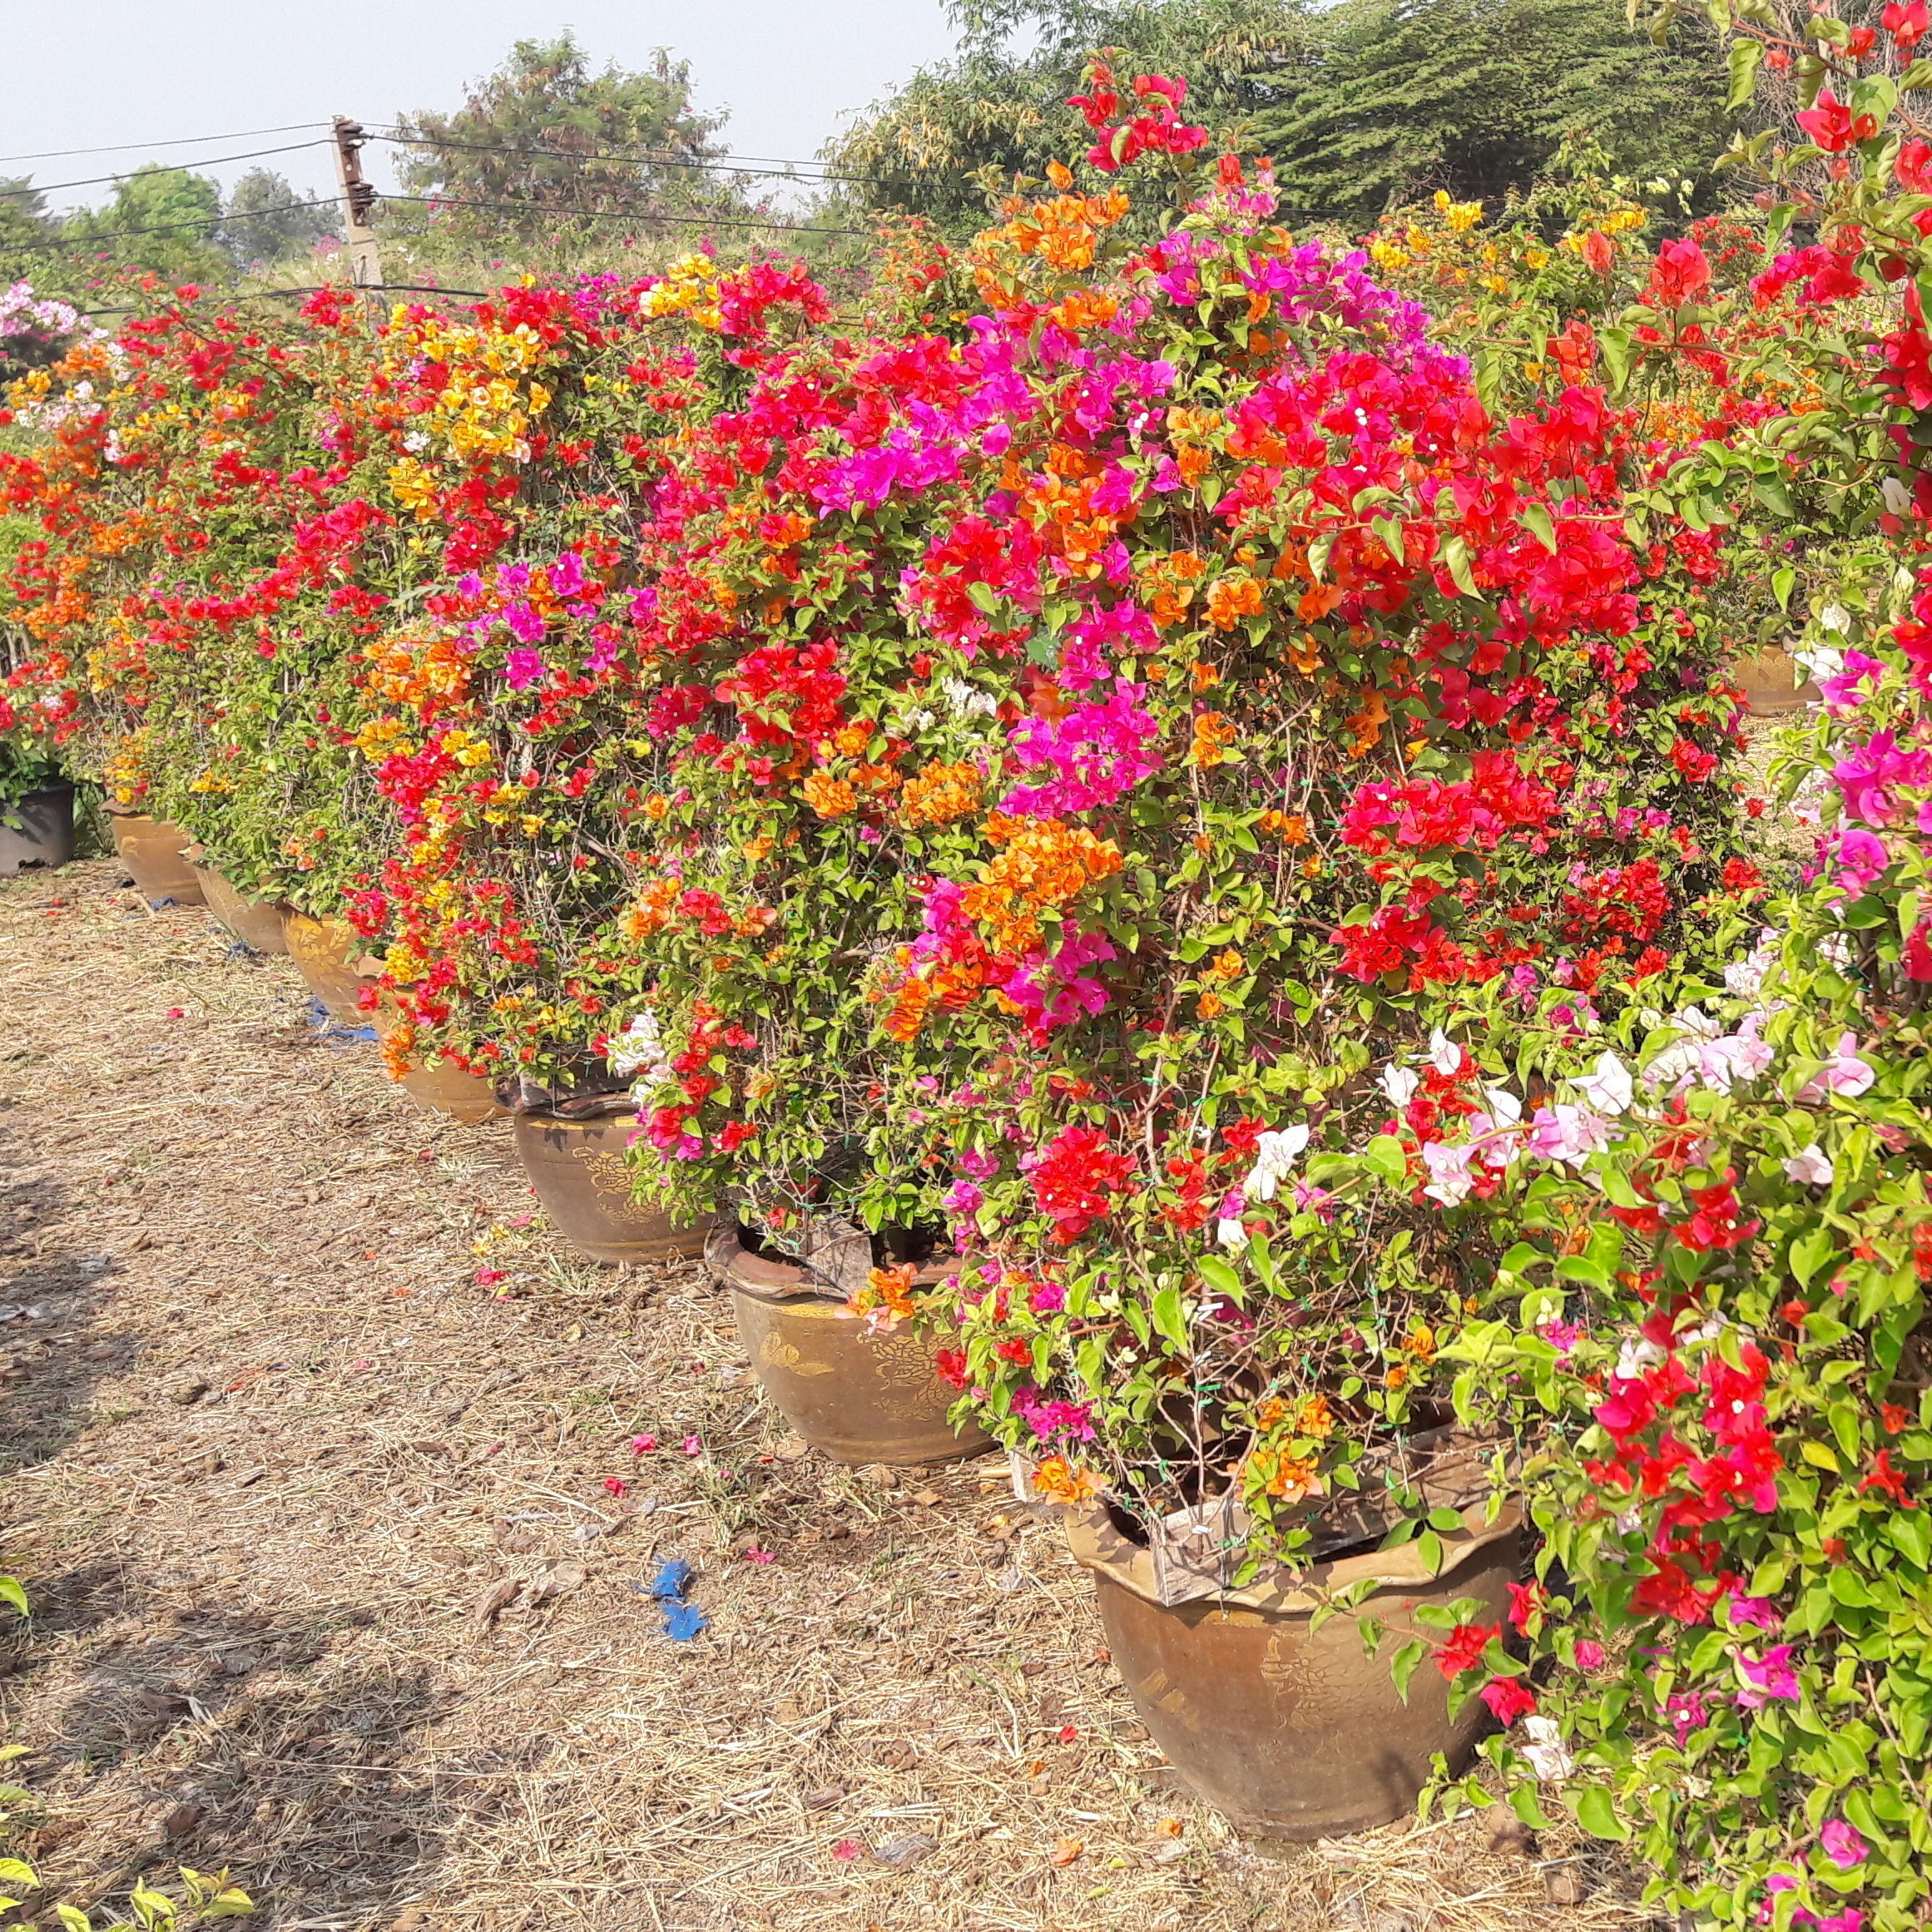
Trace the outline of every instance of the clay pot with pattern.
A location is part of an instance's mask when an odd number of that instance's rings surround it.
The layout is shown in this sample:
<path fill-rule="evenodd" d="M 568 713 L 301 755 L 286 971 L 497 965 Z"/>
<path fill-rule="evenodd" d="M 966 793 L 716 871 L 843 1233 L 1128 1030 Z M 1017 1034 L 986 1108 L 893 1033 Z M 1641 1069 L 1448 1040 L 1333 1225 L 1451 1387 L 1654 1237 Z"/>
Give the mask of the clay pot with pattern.
<path fill-rule="evenodd" d="M 1371 1829 L 1409 1812 L 1441 1751 L 1453 1776 L 1466 1766 L 1490 1721 L 1484 1705 L 1474 1697 L 1450 1719 L 1446 1681 L 1428 1667 L 1414 1672 L 1405 1703 L 1390 1678 L 1390 1654 L 1410 1637 L 1429 1634 L 1414 1622 L 1418 1608 L 1474 1598 L 1483 1606 L 1472 1622 L 1499 1622 L 1508 1608 L 1508 1583 L 1518 1575 L 1522 1513 L 1511 1504 L 1491 1523 L 1481 1503 L 1462 1508 L 1463 1528 L 1444 1535 L 1442 1567 L 1432 1576 L 1413 1542 L 1392 1550 L 1339 1555 L 1295 1572 L 1281 1567 L 1238 1588 L 1227 1576 L 1190 1595 L 1185 1564 L 1162 1568 L 1154 1551 L 1098 1500 L 1068 1511 L 1072 1553 L 1095 1575 L 1107 1643 L 1141 1718 L 1168 1759 L 1197 1794 L 1246 1834 L 1302 1842 Z M 1312 1612 L 1334 1592 L 1362 1583 L 1372 1586 L 1357 1608 L 1385 1627 L 1379 1651 L 1367 1655 L 1355 1616 L 1338 1613 L 1315 1627 Z"/>
<path fill-rule="evenodd" d="M 198 847 L 189 847 L 186 860 L 198 881 L 206 903 L 217 921 L 239 942 L 257 954 L 286 954 L 289 949 L 284 931 L 285 907 L 280 904 L 245 895 L 230 884 L 223 874 L 207 862 Z"/>
<path fill-rule="evenodd" d="M 1803 667 L 1783 648 L 1774 646 L 1735 660 L 1730 666 L 1731 676 L 1745 692 L 1749 712 L 1756 716 L 1777 716 L 1791 714 L 1821 700 L 1818 687 L 1804 675 Z"/>
<path fill-rule="evenodd" d="M 133 878 L 136 887 L 152 905 L 194 906 L 205 903 L 201 883 L 183 855 L 191 840 L 188 833 L 177 825 L 132 812 L 116 811 L 108 815 L 118 858 Z"/>
<path fill-rule="evenodd" d="M 0 875 L 13 875 L 27 869 L 51 869 L 71 862 L 75 851 L 74 790 L 72 784 L 48 786 L 25 795 L 11 808 L 0 808 Z"/>
<path fill-rule="evenodd" d="M 446 1062 L 439 1061 L 428 1066 L 412 1062 L 399 1082 L 412 1099 L 426 1109 L 448 1115 L 461 1124 L 475 1125 L 501 1117 L 508 1111 L 500 1105 L 490 1082 Z"/>
<path fill-rule="evenodd" d="M 879 1334 L 850 1310 L 837 1285 L 811 1266 L 753 1253 L 736 1226 L 720 1226 L 706 1251 L 711 1269 L 731 1288 L 740 1336 L 767 1395 L 800 1437 L 834 1460 L 850 1464 L 913 1464 L 951 1460 L 982 1454 L 993 1446 L 993 1439 L 975 1427 L 956 1430 L 947 1414 L 958 1394 L 937 1375 L 934 1355 L 946 1338 L 909 1325 Z M 924 1273 L 929 1282 L 944 1271 L 935 1268 Z"/>
<path fill-rule="evenodd" d="M 612 1265 L 695 1256 L 703 1252 L 706 1231 L 678 1223 L 661 1211 L 635 1199 L 624 1152 L 637 1124 L 634 1112 L 627 1110 L 577 1119 L 556 1112 L 523 1112 L 515 1116 L 515 1144 L 523 1165 L 549 1218 L 569 1246 L 590 1259 Z"/>
<path fill-rule="evenodd" d="M 354 1026 L 368 1024 L 369 1016 L 359 1002 L 364 988 L 375 983 L 379 968 L 366 952 L 366 943 L 347 920 L 334 916 L 318 918 L 291 910 L 285 914 L 283 925 L 287 950 L 305 983 L 333 1017 Z"/>

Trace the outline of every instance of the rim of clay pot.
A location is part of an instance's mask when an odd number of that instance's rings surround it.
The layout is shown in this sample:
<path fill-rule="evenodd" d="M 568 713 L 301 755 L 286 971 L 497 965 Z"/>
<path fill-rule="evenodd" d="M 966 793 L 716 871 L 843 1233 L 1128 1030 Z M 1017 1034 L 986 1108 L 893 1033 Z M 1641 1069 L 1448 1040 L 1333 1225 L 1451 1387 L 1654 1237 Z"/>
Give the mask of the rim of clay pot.
<path fill-rule="evenodd" d="M 1380 1587 L 1405 1588 L 1441 1583 L 1489 1546 L 1516 1533 L 1525 1519 L 1518 1502 L 1506 1501 L 1493 1522 L 1487 1519 L 1487 1504 L 1472 1504 L 1460 1512 L 1464 1528 L 1458 1532 L 1438 1533 L 1445 1553 L 1440 1566 L 1432 1571 L 1422 1561 L 1416 1540 L 1394 1548 L 1337 1557 L 1298 1569 L 1276 1564 L 1243 1587 L 1227 1586 L 1215 1590 L 1210 1601 L 1280 1614 L 1312 1612 L 1338 1589 L 1367 1582 Z M 1172 1607 L 1162 1595 L 1152 1550 L 1125 1534 L 1114 1522 L 1103 1500 L 1068 1506 L 1065 1527 L 1071 1552 L 1080 1563 L 1157 1607 Z"/>
<path fill-rule="evenodd" d="M 791 1260 L 759 1254 L 745 1245 L 746 1229 L 733 1219 L 721 1216 L 706 1241 L 704 1263 L 717 1279 L 735 1289 L 772 1302 L 815 1298 L 845 1304 L 850 1293 L 830 1271 L 820 1269 L 809 1260 Z M 954 1264 L 929 1261 L 915 1270 L 914 1286 L 932 1286 L 954 1271 Z M 861 1236 L 867 1242 L 866 1271 L 870 1271 L 869 1237 Z M 835 1251 L 843 1252 L 846 1243 L 834 1244 Z M 845 1266 L 854 1266 L 851 1257 L 845 1256 Z"/>

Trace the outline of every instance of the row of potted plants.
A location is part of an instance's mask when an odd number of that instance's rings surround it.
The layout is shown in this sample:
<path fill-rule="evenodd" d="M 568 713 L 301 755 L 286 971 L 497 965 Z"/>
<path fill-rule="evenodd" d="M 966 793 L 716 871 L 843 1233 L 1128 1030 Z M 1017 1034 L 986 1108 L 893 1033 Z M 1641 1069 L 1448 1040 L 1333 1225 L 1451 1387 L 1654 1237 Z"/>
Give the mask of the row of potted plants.
<path fill-rule="evenodd" d="M 36 531 L 16 551 L 8 719 L 103 779 L 116 804 L 201 842 L 207 883 L 271 909 L 323 997 L 377 1018 L 394 1073 L 513 1115 L 539 1187 L 566 1172 L 706 1240 L 774 1400 L 833 1454 L 1016 1452 L 1029 1494 L 1063 1503 L 1136 1700 L 1169 1754 L 1231 1816 L 1300 1836 L 1376 1821 L 1484 1746 L 1531 1823 L 1556 1790 L 1600 1836 L 1642 1837 L 1661 1898 L 1718 1921 L 1914 1922 L 1918 1827 L 1895 1815 L 1925 1744 L 1910 1664 L 1880 1647 L 1907 1611 L 1918 1474 L 1915 1094 L 1913 1038 L 1919 691 L 1910 680 L 1924 359 L 1911 153 L 1880 88 L 1835 119 L 1818 242 L 1791 249 L 1775 212 L 1644 246 L 1642 208 L 1588 174 L 1501 225 L 1441 196 L 1353 249 L 1290 234 L 1259 171 L 1186 122 L 1180 82 L 1096 72 L 1081 102 L 1092 146 L 956 257 L 913 228 L 886 239 L 867 285 L 834 297 L 797 265 L 683 258 L 662 275 L 369 317 L 344 290 L 272 324 L 176 295 L 18 386 L 0 490 Z M 1809 793 L 1830 826 L 1815 878 L 1784 877 L 1756 836 L 1728 666 L 1800 631 L 1824 651 Z M 1127 241 L 1132 186 L 1175 208 L 1160 242 Z M 1805 56 L 1855 78 L 1867 55 L 1823 34 Z M 1875 1742 L 1854 1759 L 1825 1737 L 1855 1705 Z"/>

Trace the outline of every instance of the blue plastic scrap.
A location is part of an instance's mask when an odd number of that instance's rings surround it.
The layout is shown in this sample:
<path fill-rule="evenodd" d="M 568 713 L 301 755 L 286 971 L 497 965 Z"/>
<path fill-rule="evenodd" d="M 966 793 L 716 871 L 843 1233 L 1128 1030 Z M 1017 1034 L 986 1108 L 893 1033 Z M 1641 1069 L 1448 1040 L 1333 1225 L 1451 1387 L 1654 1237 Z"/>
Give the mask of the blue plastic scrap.
<path fill-rule="evenodd" d="M 656 1602 L 663 1612 L 665 1633 L 674 1641 L 686 1642 L 694 1638 L 706 1627 L 706 1617 L 696 1606 L 681 1600 L 696 1578 L 696 1569 L 686 1559 L 670 1556 L 661 1562 L 656 1574 L 648 1585 L 633 1585 L 638 1592 Z"/>
<path fill-rule="evenodd" d="M 311 996 L 309 1017 L 316 1028 L 316 1038 L 324 1043 L 344 1043 L 375 1041 L 379 1036 L 374 1025 L 352 1026 L 338 1023 L 321 1000 Z"/>

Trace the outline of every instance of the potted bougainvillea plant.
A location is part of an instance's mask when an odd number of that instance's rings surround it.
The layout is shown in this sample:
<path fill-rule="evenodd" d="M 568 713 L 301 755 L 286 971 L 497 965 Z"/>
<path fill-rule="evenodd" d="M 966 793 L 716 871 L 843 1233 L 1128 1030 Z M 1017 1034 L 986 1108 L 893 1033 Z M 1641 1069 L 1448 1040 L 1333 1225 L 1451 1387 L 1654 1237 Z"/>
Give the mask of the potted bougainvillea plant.
<path fill-rule="evenodd" d="M 1500 1620 L 1471 1612 L 1442 1642 L 1437 1662 L 1516 1721 L 1487 1748 L 1527 1823 L 1562 1803 L 1597 1837 L 1631 1845 L 1650 1869 L 1652 1905 L 1703 1924 L 1895 1932 L 1925 1922 L 1932 1834 L 1923 1801 L 1932 1717 L 1920 1626 L 1931 1576 L 1932 1374 L 1926 1357 L 1932 1233 L 1926 1127 L 1927 830 L 1932 826 L 1932 586 L 1925 567 L 1932 346 L 1925 325 L 1923 207 L 1932 134 L 1882 69 L 1906 67 L 1927 27 L 1923 8 L 1888 10 L 1880 35 L 1818 12 L 1793 27 L 1769 10 L 1721 17 L 1741 82 L 1801 64 L 1801 145 L 1763 155 L 1775 230 L 1801 205 L 1818 239 L 1769 258 L 1735 300 L 1764 313 L 1798 298 L 1795 327 L 1736 367 L 1806 368 L 1804 407 L 1767 417 L 1727 453 L 1741 476 L 1775 451 L 1781 476 L 1834 507 L 1817 545 L 1792 544 L 1782 588 L 1820 702 L 1785 738 L 1780 765 L 1792 815 L 1814 831 L 1797 879 L 1718 924 L 1721 971 L 1584 1029 L 1543 1001 L 1527 1016 L 1476 998 L 1446 1023 L 1509 1081 L 1518 1109 L 1418 1125 L 1409 1143 L 1451 1239 L 1494 1263 L 1476 1316 L 1449 1345 L 1456 1406 L 1526 1445 L 1521 1488 L 1542 1538 L 1538 1568 Z"/>
<path fill-rule="evenodd" d="M 1432 340 L 1424 311 L 1375 284 L 1366 259 L 1295 240 L 1236 161 L 1197 167 L 1177 82 L 1146 80 L 1127 97 L 1099 70 L 1084 101 L 1103 177 L 1135 160 L 1178 171 L 1181 218 L 1153 248 L 1107 244 L 1128 203 L 1117 181 L 1009 209 L 973 262 L 1013 397 L 978 488 L 906 582 L 906 612 L 929 641 L 933 686 L 1003 671 L 1016 701 L 983 715 L 951 851 L 923 884 L 922 930 L 874 968 L 880 1033 L 906 1049 L 884 1095 L 892 1172 L 926 1174 L 954 1224 L 962 1265 L 922 1307 L 964 1334 L 946 1365 L 974 1414 L 1023 1455 L 1028 1488 L 1064 1501 L 1136 1699 L 1172 1756 L 1224 1810 L 1256 1828 L 1310 1836 L 1395 1815 L 1442 1752 L 1465 1756 L 1487 1712 L 1402 1706 L 1388 1677 L 1400 1631 L 1469 1596 L 1500 1607 L 1520 1548 L 1506 1439 L 1455 1426 L 1441 1345 L 1469 1310 L 1431 1216 L 1330 1196 L 1310 1162 L 1388 1101 L 1365 1075 L 1386 1042 L 1427 1043 L 1444 992 L 1464 984 L 1559 988 L 1578 1008 L 1617 1010 L 1676 964 L 1722 879 L 1736 703 L 1698 616 L 1735 537 L 1679 514 L 1677 469 L 1692 460 L 1590 385 L 1587 340 L 1516 414 L 1491 414 L 1464 358 Z M 1412 1101 L 1458 1118 L 1484 1106 L 1475 1061 L 1440 1045 Z M 902 1288 L 881 1270 L 858 1300 L 890 1320 Z M 1675 293 L 1651 278 L 1639 314 Z"/>

